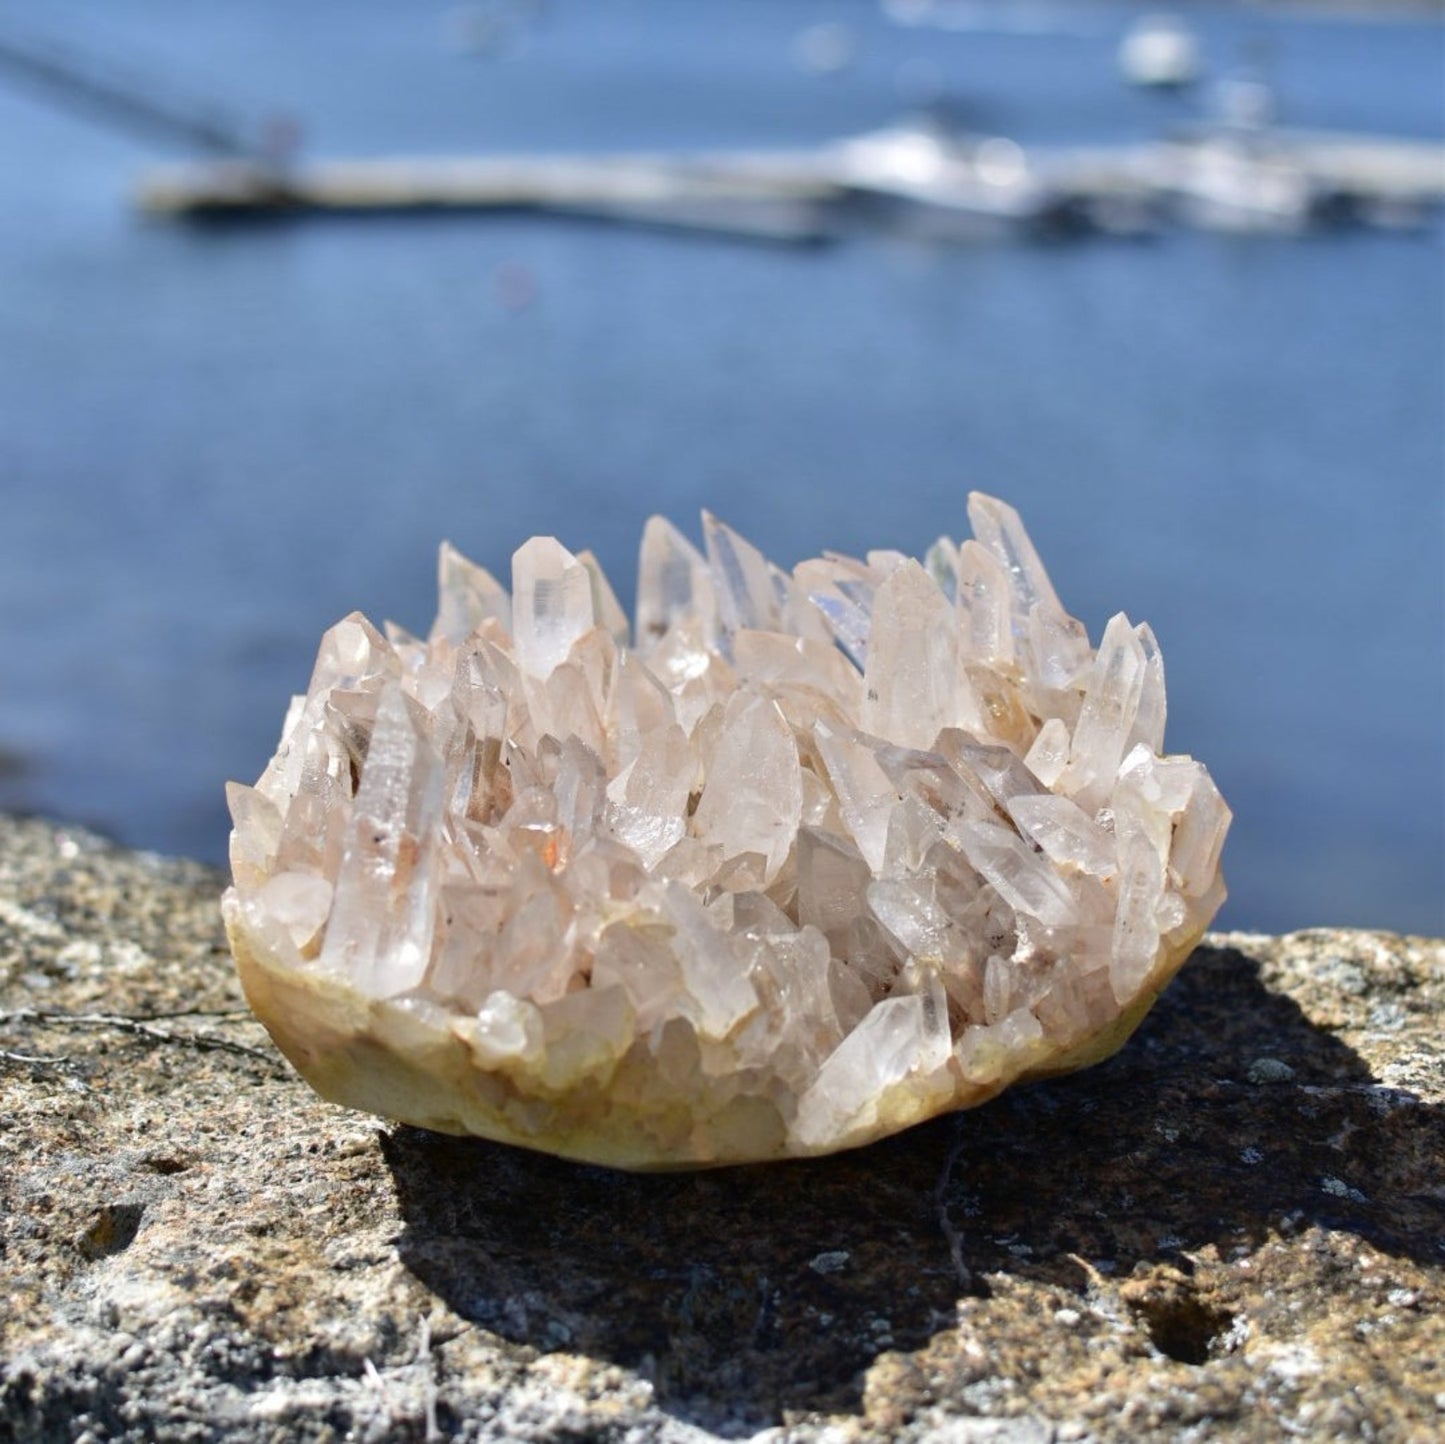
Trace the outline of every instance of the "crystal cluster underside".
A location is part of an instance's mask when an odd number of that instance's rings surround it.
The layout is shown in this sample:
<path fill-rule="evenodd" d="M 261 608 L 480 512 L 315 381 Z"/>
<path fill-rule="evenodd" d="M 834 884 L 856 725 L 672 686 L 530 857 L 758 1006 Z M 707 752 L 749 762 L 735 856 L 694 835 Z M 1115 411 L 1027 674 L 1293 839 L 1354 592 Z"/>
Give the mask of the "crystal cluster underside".
<path fill-rule="evenodd" d="M 1094 651 L 1082 625 L 1063 610 L 1015 511 L 977 493 L 967 507 L 975 540 L 939 540 L 921 563 L 889 550 L 804 561 L 789 575 L 710 515 L 701 554 L 665 520 L 651 519 L 643 536 L 635 633 L 593 557 L 537 537 L 514 554 L 511 591 L 444 545 L 438 618 L 425 641 L 353 614 L 325 634 L 307 695 L 293 699 L 278 751 L 255 787 L 231 787 L 233 885 L 223 907 L 248 998 L 289 1059 L 328 1098 L 438 1130 L 472 1133 L 626 1168 L 683 1167 L 836 1151 L 989 1097 L 1014 1080 L 1077 1068 L 1114 1051 L 1178 967 L 1224 898 L 1218 859 L 1231 815 L 1203 766 L 1163 752 L 1165 676 L 1152 632 L 1115 615 Z"/>

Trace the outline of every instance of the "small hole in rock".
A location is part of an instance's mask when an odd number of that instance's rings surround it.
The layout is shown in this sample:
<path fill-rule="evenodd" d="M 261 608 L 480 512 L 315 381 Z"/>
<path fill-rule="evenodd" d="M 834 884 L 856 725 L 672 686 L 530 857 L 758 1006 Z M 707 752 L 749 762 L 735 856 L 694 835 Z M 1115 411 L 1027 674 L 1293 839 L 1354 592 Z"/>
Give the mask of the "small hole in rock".
<path fill-rule="evenodd" d="M 183 1159 L 167 1156 L 148 1156 L 142 1162 L 142 1166 L 148 1170 L 163 1175 L 172 1175 L 185 1171 L 189 1167 L 189 1163 Z"/>
<path fill-rule="evenodd" d="M 77 1247 L 86 1258 L 94 1260 L 121 1252 L 132 1243 L 138 1231 L 143 1213 L 143 1205 L 136 1203 L 118 1203 L 105 1205 L 99 1209 L 90 1223 L 77 1238 Z"/>
<path fill-rule="evenodd" d="M 1214 1344 L 1229 1330 L 1233 1322 L 1233 1315 L 1202 1300 L 1192 1292 L 1178 1291 L 1152 1296 L 1137 1304 L 1151 1342 L 1164 1355 L 1178 1362 L 1201 1366 L 1208 1361 Z"/>

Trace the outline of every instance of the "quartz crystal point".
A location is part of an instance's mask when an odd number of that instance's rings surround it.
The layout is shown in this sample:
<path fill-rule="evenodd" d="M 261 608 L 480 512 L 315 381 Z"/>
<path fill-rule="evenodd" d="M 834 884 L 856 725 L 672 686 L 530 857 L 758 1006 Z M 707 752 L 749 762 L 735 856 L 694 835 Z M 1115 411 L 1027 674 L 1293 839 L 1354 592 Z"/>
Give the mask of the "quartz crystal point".
<path fill-rule="evenodd" d="M 1153 633 L 1116 615 L 1095 650 L 1060 601 L 1015 511 L 978 494 L 967 507 L 975 539 L 937 542 L 922 563 L 882 550 L 860 560 L 829 554 L 784 572 L 716 518 L 705 516 L 701 550 L 659 518 L 644 530 L 634 632 L 593 555 L 534 538 L 513 557 L 511 592 L 448 545 L 441 548 L 439 613 L 426 641 L 349 616 L 323 638 L 308 694 L 292 700 L 276 755 L 255 787 L 230 786 L 233 878 L 223 909 L 248 999 L 285 1054 L 326 1098 L 433 1129 L 477 1135 L 625 1168 L 693 1167 L 827 1152 L 864 1143 L 943 1111 L 977 1105 L 1013 1082 L 1083 1067 L 1121 1046 L 1224 900 L 1218 862 L 1231 815 L 1202 765 L 1163 753 L 1165 672 Z"/>

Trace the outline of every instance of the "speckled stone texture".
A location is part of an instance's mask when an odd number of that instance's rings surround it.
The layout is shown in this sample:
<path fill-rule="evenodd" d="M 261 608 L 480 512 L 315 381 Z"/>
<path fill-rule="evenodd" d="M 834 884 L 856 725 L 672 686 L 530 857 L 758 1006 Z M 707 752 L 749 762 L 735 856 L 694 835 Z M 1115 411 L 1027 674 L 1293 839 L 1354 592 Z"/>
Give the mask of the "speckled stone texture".
<path fill-rule="evenodd" d="M 832 1159 L 686 1175 L 632 1176 L 401 1127 L 390 1129 L 323 1103 L 291 1073 L 244 1011 L 215 910 L 223 879 L 209 869 L 121 851 L 74 830 L 0 819 L 0 1440 L 494 1440 L 919 1439 L 998 1444 L 1056 1440 L 1432 1438 L 1445 1431 L 1445 1050 L 1440 1039 L 1445 943 L 1337 931 L 1210 938 L 1120 1055 L 1090 1072 L 1014 1091 L 986 1107 Z"/>

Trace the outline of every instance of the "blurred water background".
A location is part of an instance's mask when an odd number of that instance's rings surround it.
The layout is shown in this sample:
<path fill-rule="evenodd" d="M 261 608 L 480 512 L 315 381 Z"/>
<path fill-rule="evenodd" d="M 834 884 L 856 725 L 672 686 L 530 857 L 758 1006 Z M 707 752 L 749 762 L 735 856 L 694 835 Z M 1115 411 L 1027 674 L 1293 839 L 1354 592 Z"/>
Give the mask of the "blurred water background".
<path fill-rule="evenodd" d="M 706 504 L 786 565 L 822 549 L 925 548 L 938 533 L 966 534 L 965 490 L 984 487 L 1021 509 L 1064 600 L 1097 634 L 1114 609 L 1154 624 L 1169 667 L 1171 746 L 1203 757 L 1236 810 L 1224 925 L 1272 930 L 1333 923 L 1445 932 L 1445 270 L 1438 221 L 1422 233 L 1321 232 L 1294 239 L 1171 232 L 1154 239 L 944 246 L 880 235 L 798 250 L 536 217 L 290 221 L 198 230 L 138 220 L 126 197 L 137 170 L 168 151 L 63 111 L 15 85 L 0 88 L 0 565 L 0 806 L 91 823 L 131 844 L 220 861 L 228 835 L 221 784 L 259 773 L 324 627 L 352 608 L 425 629 L 442 536 L 505 578 L 511 550 L 533 532 L 593 548 L 628 597 L 642 519 L 659 510 L 690 527 Z M 1192 108 L 1122 86 L 1113 61 L 1126 8 L 973 6 L 952 32 L 896 26 L 873 5 L 785 0 L 555 0 L 496 36 L 466 30 L 479 13 L 391 0 L 9 1 L 0 21 L 120 60 L 249 114 L 296 114 L 312 154 L 804 146 L 888 123 L 921 87 L 948 93 L 975 126 L 1029 143 L 1146 138 Z M 1267 44 L 1284 117 L 1292 124 L 1428 137 L 1445 132 L 1445 46 L 1439 21 L 1199 7 L 1187 12 L 1217 73 Z M 850 63 L 823 77 L 798 67 L 798 34 L 821 21 L 846 25 Z"/>

